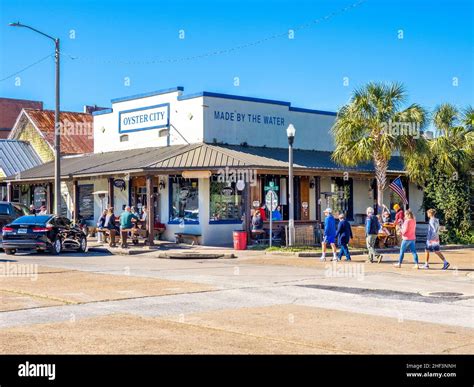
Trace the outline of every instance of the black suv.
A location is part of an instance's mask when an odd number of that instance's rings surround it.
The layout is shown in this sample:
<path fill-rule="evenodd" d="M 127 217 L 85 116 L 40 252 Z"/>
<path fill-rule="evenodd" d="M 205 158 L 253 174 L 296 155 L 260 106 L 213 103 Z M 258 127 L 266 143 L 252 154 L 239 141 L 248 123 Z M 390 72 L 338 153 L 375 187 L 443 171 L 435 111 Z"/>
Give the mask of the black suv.
<path fill-rule="evenodd" d="M 6 254 L 11 255 L 17 252 L 26 250 L 47 251 L 56 255 L 61 253 L 62 249 L 73 249 L 84 253 L 87 249 L 87 240 L 86 236 L 78 226 L 73 224 L 68 218 L 51 215 L 27 215 L 16 219 L 2 228 L 3 239 L 3 247 Z"/>

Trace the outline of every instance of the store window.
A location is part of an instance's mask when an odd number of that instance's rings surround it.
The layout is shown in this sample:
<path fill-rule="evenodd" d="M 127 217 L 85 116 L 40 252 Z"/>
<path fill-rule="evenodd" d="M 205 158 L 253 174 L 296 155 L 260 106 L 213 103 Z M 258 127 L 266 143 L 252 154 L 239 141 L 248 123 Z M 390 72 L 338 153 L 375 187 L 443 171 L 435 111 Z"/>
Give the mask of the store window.
<path fill-rule="evenodd" d="M 330 205 L 335 213 L 344 213 L 349 221 L 354 221 L 353 206 L 353 182 L 352 178 L 345 179 L 343 178 L 333 178 L 331 185 L 331 191 L 333 194 L 330 199 Z"/>
<path fill-rule="evenodd" d="M 213 176 L 211 179 L 210 188 L 210 223 L 217 222 L 239 223 L 242 221 L 242 217 L 244 205 L 243 198 L 243 191 L 239 191 L 235 182 L 219 182 L 217 176 Z"/>
<path fill-rule="evenodd" d="M 185 179 L 181 177 L 170 177 L 169 183 L 170 191 L 170 210 L 169 223 L 180 223 L 184 221 L 186 223 L 199 223 L 199 202 L 198 183 L 198 179 Z"/>

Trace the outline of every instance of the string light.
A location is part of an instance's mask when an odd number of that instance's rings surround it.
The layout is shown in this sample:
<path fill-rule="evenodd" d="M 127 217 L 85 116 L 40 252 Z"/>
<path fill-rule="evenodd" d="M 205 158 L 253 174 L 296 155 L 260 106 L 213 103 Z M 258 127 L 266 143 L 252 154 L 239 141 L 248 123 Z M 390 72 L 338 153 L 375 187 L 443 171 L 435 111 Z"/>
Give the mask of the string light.
<path fill-rule="evenodd" d="M 282 33 L 277 33 L 251 42 L 245 43 L 229 48 L 223 49 L 219 49 L 200 54 L 190 56 L 171 58 L 161 58 L 140 61 L 130 60 L 94 59 L 94 58 L 79 56 L 63 52 L 62 53 L 73 60 L 79 60 L 96 64 L 109 64 L 132 65 L 145 65 L 171 63 L 190 61 L 229 53 L 251 47 L 263 44 L 269 41 L 289 36 L 287 31 Z M 360 0 L 358 1 L 331 13 L 323 17 L 319 18 L 298 26 L 291 29 L 294 31 L 298 31 L 309 28 L 321 22 L 326 21 L 357 7 L 367 1 L 365 0 Z"/>

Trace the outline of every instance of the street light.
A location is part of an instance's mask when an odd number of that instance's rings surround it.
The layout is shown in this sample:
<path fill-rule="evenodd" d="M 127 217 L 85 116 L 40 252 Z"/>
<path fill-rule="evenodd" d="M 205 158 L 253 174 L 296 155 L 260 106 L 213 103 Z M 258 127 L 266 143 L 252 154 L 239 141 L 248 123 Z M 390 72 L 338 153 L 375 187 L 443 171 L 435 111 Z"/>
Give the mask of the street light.
<path fill-rule="evenodd" d="M 289 220 L 288 245 L 293 247 L 294 243 L 295 232 L 294 223 L 294 199 L 293 176 L 293 144 L 296 131 L 295 127 L 291 123 L 287 129 L 287 133 L 289 148 L 289 210 Z"/>
<path fill-rule="evenodd" d="M 29 29 L 54 41 L 55 45 L 55 147 L 55 164 L 54 187 L 54 213 L 60 216 L 61 181 L 60 183 L 60 116 L 59 118 L 60 110 L 60 42 L 59 38 L 55 38 L 36 29 L 27 25 L 21 24 L 19 21 L 14 23 L 10 23 L 9 26 L 14 27 L 21 27 Z"/>

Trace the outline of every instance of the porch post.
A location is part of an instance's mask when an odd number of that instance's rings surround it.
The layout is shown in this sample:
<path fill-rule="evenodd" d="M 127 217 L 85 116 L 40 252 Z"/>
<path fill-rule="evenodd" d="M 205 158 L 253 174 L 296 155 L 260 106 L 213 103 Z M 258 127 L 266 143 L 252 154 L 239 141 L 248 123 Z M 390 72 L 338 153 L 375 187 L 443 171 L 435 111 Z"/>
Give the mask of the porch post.
<path fill-rule="evenodd" d="M 8 182 L 7 185 L 7 201 L 10 202 L 13 200 L 13 186 L 11 182 Z"/>
<path fill-rule="evenodd" d="M 47 212 L 50 213 L 51 213 L 53 209 L 54 205 L 54 200 L 53 183 L 49 182 L 47 185 L 47 204 L 46 202 Z"/>
<path fill-rule="evenodd" d="M 108 180 L 108 203 L 109 207 L 114 207 L 114 178 L 110 177 Z"/>
<path fill-rule="evenodd" d="M 247 182 L 245 185 L 244 192 L 244 229 L 247 233 L 247 244 L 249 244 L 251 240 L 250 230 L 251 218 L 250 214 L 251 210 L 250 186 L 250 183 Z"/>
<path fill-rule="evenodd" d="M 78 193 L 78 182 L 79 181 L 75 180 L 73 182 L 73 190 L 72 194 L 73 206 L 73 221 L 76 225 L 79 217 L 79 212 Z"/>
<path fill-rule="evenodd" d="M 152 175 L 146 175 L 146 186 L 147 204 L 148 212 L 146 220 L 147 225 L 146 225 L 148 233 L 148 245 L 150 246 L 154 245 L 154 225 L 155 215 L 154 196 L 153 192 L 154 188 L 154 180 Z"/>
<path fill-rule="evenodd" d="M 315 190 L 316 208 L 316 220 L 321 221 L 321 178 L 320 176 L 316 176 L 315 178 L 314 176 L 315 182 Z"/>

